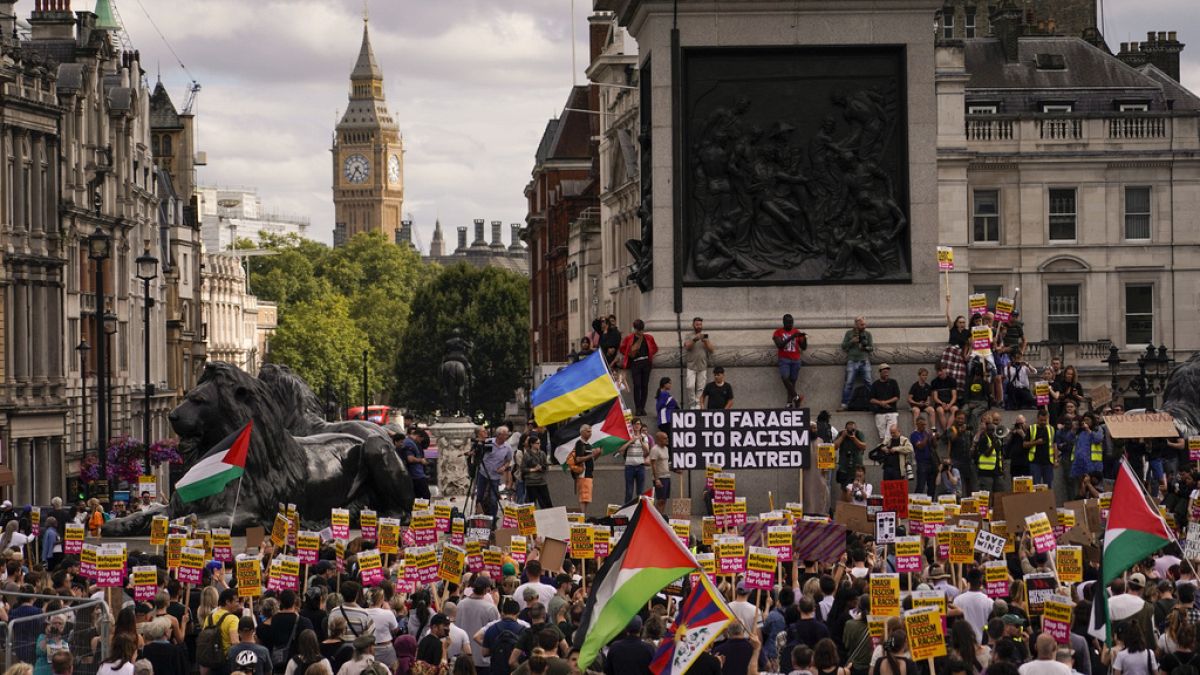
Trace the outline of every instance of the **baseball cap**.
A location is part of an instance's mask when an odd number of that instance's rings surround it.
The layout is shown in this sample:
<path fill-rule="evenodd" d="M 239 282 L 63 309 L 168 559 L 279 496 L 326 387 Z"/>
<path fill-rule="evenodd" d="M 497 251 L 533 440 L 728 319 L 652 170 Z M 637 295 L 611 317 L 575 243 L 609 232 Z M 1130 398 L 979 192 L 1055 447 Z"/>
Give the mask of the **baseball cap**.
<path fill-rule="evenodd" d="M 1127 585 L 1136 586 L 1140 588 L 1144 588 L 1146 584 L 1146 577 L 1141 573 L 1134 573 L 1128 577 Z"/>
<path fill-rule="evenodd" d="M 748 592 L 747 588 L 744 581 L 739 581 L 736 587 L 736 592 L 739 594 L 747 594 Z"/>
<path fill-rule="evenodd" d="M 891 369 L 891 365 L 885 362 L 880 364 L 879 363 L 878 370 L 882 371 L 886 369 L 889 370 Z"/>
<path fill-rule="evenodd" d="M 0 507 L 4 508 L 5 509 L 11 509 L 12 507 L 12 502 L 9 500 L 4 500 L 1 504 L 0 502 Z"/>
<path fill-rule="evenodd" d="M 1005 624 L 1021 626 L 1025 624 L 1025 620 L 1017 614 L 1010 613 L 1000 617 Z"/>

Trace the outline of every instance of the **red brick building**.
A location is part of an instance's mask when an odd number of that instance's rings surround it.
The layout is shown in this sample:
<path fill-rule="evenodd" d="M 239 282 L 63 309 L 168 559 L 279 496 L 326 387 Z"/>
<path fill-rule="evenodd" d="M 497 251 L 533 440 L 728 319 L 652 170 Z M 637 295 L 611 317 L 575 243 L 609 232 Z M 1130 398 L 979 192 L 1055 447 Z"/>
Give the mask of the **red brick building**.
<path fill-rule="evenodd" d="M 594 168 L 598 146 L 593 140 L 598 132 L 598 116 L 583 111 L 594 110 L 588 86 L 574 86 L 571 91 L 561 116 L 548 122 L 537 151 L 531 180 L 524 190 L 529 204 L 524 238 L 528 245 L 530 281 L 531 365 L 535 370 L 542 363 L 565 362 L 571 347 L 568 335 L 568 301 L 566 272 L 570 226 L 586 208 L 599 206 L 597 176 Z"/>

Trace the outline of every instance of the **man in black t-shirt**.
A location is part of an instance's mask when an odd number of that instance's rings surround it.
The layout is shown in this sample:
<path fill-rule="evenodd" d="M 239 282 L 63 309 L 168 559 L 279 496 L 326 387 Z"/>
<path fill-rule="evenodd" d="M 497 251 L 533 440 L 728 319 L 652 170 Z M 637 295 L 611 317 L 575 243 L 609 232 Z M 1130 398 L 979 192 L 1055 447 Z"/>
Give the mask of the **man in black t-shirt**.
<path fill-rule="evenodd" d="M 444 640 L 449 634 L 450 620 L 446 615 L 439 613 L 431 617 L 429 632 L 421 640 L 418 645 L 416 655 L 417 660 L 430 664 L 436 667 L 442 665 L 444 661 Z"/>
<path fill-rule="evenodd" d="M 883 363 L 878 366 L 879 378 L 870 385 L 870 403 L 872 412 L 875 413 L 875 421 L 880 442 L 886 441 L 889 437 L 889 428 L 898 423 L 897 403 L 900 396 L 900 391 L 898 383 L 890 378 L 890 364 Z"/>
<path fill-rule="evenodd" d="M 939 365 L 936 378 L 930 382 L 931 396 L 931 401 L 935 409 L 934 432 L 939 428 L 948 429 L 953 422 L 954 416 L 958 409 L 958 396 L 957 383 L 954 378 L 949 375 L 949 370 L 943 365 Z"/>
<path fill-rule="evenodd" d="M 706 384 L 701 396 L 701 408 L 709 410 L 716 410 L 727 409 L 732 407 L 734 397 L 731 385 L 725 381 L 725 369 L 719 366 L 713 369 L 714 381 Z"/>

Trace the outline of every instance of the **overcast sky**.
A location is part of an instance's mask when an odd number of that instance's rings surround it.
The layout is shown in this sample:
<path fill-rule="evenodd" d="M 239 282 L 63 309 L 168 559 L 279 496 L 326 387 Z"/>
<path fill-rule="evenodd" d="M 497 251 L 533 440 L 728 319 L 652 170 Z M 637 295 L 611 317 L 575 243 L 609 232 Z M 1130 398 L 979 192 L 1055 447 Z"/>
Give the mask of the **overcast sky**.
<path fill-rule="evenodd" d="M 523 189 L 530 176 L 535 149 L 548 119 L 562 109 L 571 84 L 571 0 L 373 0 L 370 8 L 372 44 L 384 74 L 387 103 L 405 138 L 405 212 L 415 219 L 422 248 L 427 248 L 435 218 L 440 217 L 451 247 L 456 225 L 469 225 L 473 218 L 523 223 L 526 210 Z M 209 166 L 199 169 L 200 184 L 258 186 L 266 209 L 310 216 L 314 239 L 332 241 L 331 132 L 347 100 L 348 80 L 361 40 L 363 2 L 354 0 L 116 0 L 122 20 L 153 81 L 158 69 L 178 108 L 183 106 L 188 78 L 148 20 L 147 11 L 202 88 L 196 104 L 199 149 L 207 152 Z M 1200 18 L 1193 0 L 1109 1 L 1105 8 L 1110 47 L 1125 39 L 1143 39 L 1147 30 L 1176 30 L 1185 44 L 1183 82 L 1200 92 Z M 584 81 L 589 0 L 575 0 L 575 19 L 579 80 Z M 21 1 L 17 10 L 27 17 L 33 2 Z M 90 9 L 93 0 L 75 0 L 75 9 Z"/>

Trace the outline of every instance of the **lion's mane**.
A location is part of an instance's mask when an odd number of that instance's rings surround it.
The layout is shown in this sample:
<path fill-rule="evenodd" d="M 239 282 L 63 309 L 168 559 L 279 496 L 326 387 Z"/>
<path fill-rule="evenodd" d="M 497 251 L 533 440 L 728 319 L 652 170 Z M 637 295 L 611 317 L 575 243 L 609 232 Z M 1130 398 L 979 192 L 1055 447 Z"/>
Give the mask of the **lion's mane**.
<path fill-rule="evenodd" d="M 1185 362 L 1174 368 L 1169 377 L 1163 395 L 1162 411 L 1169 413 L 1175 418 L 1177 427 L 1184 436 L 1200 435 L 1200 352 L 1194 354 Z"/>

